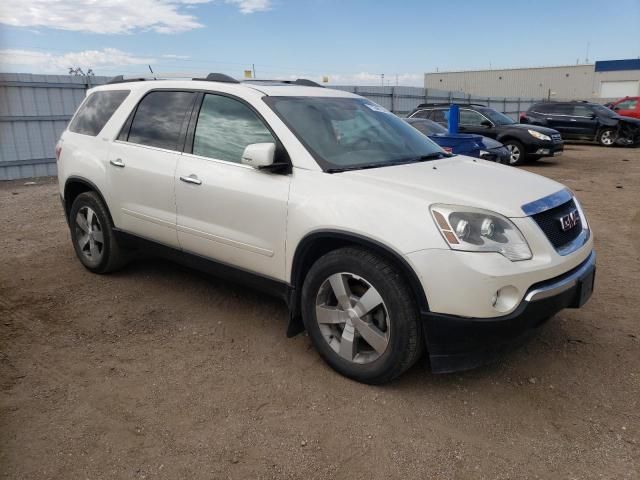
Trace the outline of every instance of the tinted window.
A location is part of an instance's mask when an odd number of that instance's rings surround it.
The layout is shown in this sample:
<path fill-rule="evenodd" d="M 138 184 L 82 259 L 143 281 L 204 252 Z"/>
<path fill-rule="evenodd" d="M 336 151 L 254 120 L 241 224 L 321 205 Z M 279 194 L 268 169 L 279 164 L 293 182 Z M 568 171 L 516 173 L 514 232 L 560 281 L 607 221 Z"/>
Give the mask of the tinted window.
<path fill-rule="evenodd" d="M 412 118 L 422 118 L 424 119 L 429 118 L 430 112 L 432 111 L 428 110 L 421 110 L 412 115 Z"/>
<path fill-rule="evenodd" d="M 444 123 L 444 124 L 448 123 L 448 110 L 433 110 L 431 115 L 429 118 L 433 121 L 439 123 Z"/>
<path fill-rule="evenodd" d="M 551 113 L 565 115 L 572 115 L 573 113 L 573 105 L 569 104 L 553 104 L 550 111 Z"/>
<path fill-rule="evenodd" d="M 550 113 L 551 111 L 551 104 L 535 104 L 528 110 L 531 111 L 542 113 Z"/>
<path fill-rule="evenodd" d="M 461 109 L 460 112 L 460 117 L 459 119 L 460 125 L 481 126 L 483 121 L 486 120 L 482 115 L 474 111 Z"/>
<path fill-rule="evenodd" d="M 575 116 L 588 117 L 592 115 L 593 115 L 593 111 L 590 108 L 583 105 L 574 105 L 573 108 L 573 113 L 571 113 Z"/>
<path fill-rule="evenodd" d="M 185 116 L 190 107 L 195 94 L 188 92 L 157 91 L 147 94 L 139 104 L 131 125 L 128 141 L 134 143 L 173 150 L 182 150 L 177 146 Z"/>
<path fill-rule="evenodd" d="M 77 133 L 96 136 L 101 130 L 130 92 L 129 90 L 110 90 L 108 91 L 101 91 L 92 93 L 82 105 L 69 126 L 70 131 Z"/>
<path fill-rule="evenodd" d="M 223 96 L 206 94 L 200 112 L 195 132 L 193 148 L 193 154 L 231 162 L 240 163 L 245 147 L 250 144 L 259 143 L 275 143 L 273 136 L 256 114 L 245 104 L 237 100 Z"/>

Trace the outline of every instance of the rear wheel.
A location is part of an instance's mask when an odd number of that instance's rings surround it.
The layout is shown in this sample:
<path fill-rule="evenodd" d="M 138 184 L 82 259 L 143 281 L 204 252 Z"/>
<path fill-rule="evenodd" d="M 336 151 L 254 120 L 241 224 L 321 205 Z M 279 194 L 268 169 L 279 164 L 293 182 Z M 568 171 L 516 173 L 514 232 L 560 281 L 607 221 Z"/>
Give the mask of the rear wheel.
<path fill-rule="evenodd" d="M 509 165 L 519 165 L 523 164 L 526 160 L 526 155 L 524 147 L 522 143 L 516 140 L 508 140 L 503 144 L 509 151 L 510 155 L 509 160 Z"/>
<path fill-rule="evenodd" d="M 613 146 L 616 140 L 615 135 L 615 129 L 604 129 L 599 132 L 597 140 L 600 145 L 608 147 Z"/>
<path fill-rule="evenodd" d="M 95 273 L 107 273 L 119 269 L 126 263 L 127 257 L 118 244 L 113 232 L 113 225 L 106 208 L 99 196 L 94 192 L 84 192 L 77 196 L 72 205 L 69 216 L 69 224 L 74 248 L 77 256 L 83 265 L 89 270 Z"/>
<path fill-rule="evenodd" d="M 409 288 L 404 279 L 394 266 L 385 259 L 359 248 L 342 248 L 329 253 L 322 257 L 312 266 L 303 284 L 302 305 L 304 324 L 316 349 L 332 368 L 345 376 L 364 383 L 377 384 L 388 382 L 402 373 L 417 361 L 422 351 L 422 339 L 417 306 Z"/>

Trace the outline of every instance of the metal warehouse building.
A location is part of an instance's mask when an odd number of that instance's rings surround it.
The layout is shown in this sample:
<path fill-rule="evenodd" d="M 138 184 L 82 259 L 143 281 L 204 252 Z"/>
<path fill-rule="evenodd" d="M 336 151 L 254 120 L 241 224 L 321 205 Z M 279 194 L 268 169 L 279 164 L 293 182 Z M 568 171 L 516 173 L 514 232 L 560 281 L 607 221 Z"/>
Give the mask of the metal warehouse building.
<path fill-rule="evenodd" d="M 511 69 L 425 73 L 425 87 L 464 92 L 471 95 L 493 97 L 497 96 L 520 97 L 530 97 L 566 99 L 615 98 L 640 95 L 640 59 L 618 60 L 598 61 L 593 64 L 572 65 L 553 67 L 519 68 Z"/>

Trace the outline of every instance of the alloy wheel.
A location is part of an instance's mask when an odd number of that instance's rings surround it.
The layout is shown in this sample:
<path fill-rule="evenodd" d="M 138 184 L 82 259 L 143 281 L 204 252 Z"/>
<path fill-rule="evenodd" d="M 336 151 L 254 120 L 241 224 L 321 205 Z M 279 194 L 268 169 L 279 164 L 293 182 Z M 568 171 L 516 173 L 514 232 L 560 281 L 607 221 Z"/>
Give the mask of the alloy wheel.
<path fill-rule="evenodd" d="M 104 236 L 102 227 L 94 210 L 87 206 L 83 206 L 78 212 L 75 219 L 76 241 L 80 252 L 93 264 L 98 264 L 101 260 L 104 253 Z"/>
<path fill-rule="evenodd" d="M 506 145 L 506 146 L 510 153 L 510 159 L 509 157 L 510 164 L 514 164 L 518 162 L 520 158 L 521 154 L 521 152 L 518 146 L 511 144 Z"/>
<path fill-rule="evenodd" d="M 351 273 L 335 273 L 325 280 L 319 289 L 316 300 L 316 319 L 323 337 L 330 347 L 342 358 L 353 363 L 363 364 L 375 361 L 386 351 L 389 342 L 390 326 L 388 311 L 380 294 L 366 279 Z"/>
<path fill-rule="evenodd" d="M 614 143 L 613 132 L 610 130 L 605 130 L 601 135 L 600 139 L 602 144 L 608 146 L 612 145 Z"/>

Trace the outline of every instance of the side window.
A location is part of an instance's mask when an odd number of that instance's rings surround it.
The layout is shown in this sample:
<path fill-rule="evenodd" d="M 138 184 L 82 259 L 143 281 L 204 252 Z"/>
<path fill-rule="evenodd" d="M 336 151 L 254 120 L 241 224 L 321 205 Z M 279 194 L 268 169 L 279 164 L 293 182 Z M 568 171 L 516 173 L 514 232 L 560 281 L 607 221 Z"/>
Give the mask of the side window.
<path fill-rule="evenodd" d="M 138 106 L 132 121 L 128 138 L 128 142 L 172 150 L 180 150 L 178 143 L 186 113 L 191 108 L 191 104 L 195 94 L 191 92 L 161 91 L 153 91 L 146 95 Z"/>
<path fill-rule="evenodd" d="M 413 115 L 412 118 L 429 118 L 430 110 L 420 110 Z"/>
<path fill-rule="evenodd" d="M 627 110 L 635 110 L 637 106 L 638 101 L 635 99 L 630 99 L 621 102 L 614 106 L 616 109 Z"/>
<path fill-rule="evenodd" d="M 464 109 L 460 109 L 460 124 L 463 125 L 476 126 L 480 126 L 485 119 L 482 115 L 474 111 Z"/>
<path fill-rule="evenodd" d="M 559 115 L 573 115 L 573 106 L 568 104 L 555 104 L 552 108 L 552 113 Z"/>
<path fill-rule="evenodd" d="M 71 132 L 94 136 L 96 137 L 117 109 L 129 94 L 130 90 L 109 90 L 95 92 L 90 95 L 82 105 L 70 124 L 69 129 Z"/>
<path fill-rule="evenodd" d="M 237 100 L 221 95 L 207 94 L 204 98 L 196 126 L 192 154 L 241 164 L 241 157 L 247 145 L 257 143 L 275 143 L 273 136 L 260 119 L 248 106 Z"/>
<path fill-rule="evenodd" d="M 440 123 L 445 123 L 445 125 L 448 121 L 448 110 L 433 110 L 431 113 L 430 119 L 435 122 Z"/>
<path fill-rule="evenodd" d="M 574 105 L 573 108 L 573 113 L 572 111 L 573 116 L 587 117 L 592 116 L 593 112 L 590 108 L 583 105 Z"/>
<path fill-rule="evenodd" d="M 548 104 L 541 103 L 543 104 L 537 104 L 532 106 L 529 110 L 540 113 L 553 113 L 552 104 Z"/>

